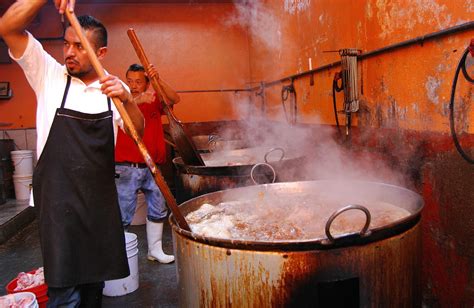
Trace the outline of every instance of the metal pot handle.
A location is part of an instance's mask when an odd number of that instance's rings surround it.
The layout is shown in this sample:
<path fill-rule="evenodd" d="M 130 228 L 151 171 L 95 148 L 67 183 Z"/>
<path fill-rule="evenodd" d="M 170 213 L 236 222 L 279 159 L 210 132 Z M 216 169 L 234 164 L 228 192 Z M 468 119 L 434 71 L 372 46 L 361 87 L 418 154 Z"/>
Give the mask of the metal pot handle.
<path fill-rule="evenodd" d="M 217 135 L 212 134 L 208 136 L 208 140 L 210 141 L 215 140 L 221 138 Z"/>
<path fill-rule="evenodd" d="M 330 216 L 326 224 L 325 231 L 329 243 L 331 243 L 335 241 L 335 239 L 330 232 L 330 228 L 332 223 L 335 219 L 338 216 L 342 213 L 349 210 L 356 209 L 360 210 L 364 212 L 366 216 L 366 222 L 359 234 L 362 236 L 366 236 L 371 232 L 367 232 L 368 229 L 371 221 L 371 215 L 369 210 L 365 207 L 361 205 L 349 205 L 336 211 Z"/>
<path fill-rule="evenodd" d="M 270 164 L 266 163 L 256 163 L 252 168 L 250 174 L 251 178 L 255 185 L 256 185 L 260 184 L 255 180 L 254 176 L 254 172 L 257 167 L 262 165 L 266 166 L 270 168 L 273 174 L 272 184 L 273 183 L 274 183 L 276 179 L 276 172 L 275 170 Z"/>
<path fill-rule="evenodd" d="M 218 135 L 210 135 L 209 137 L 208 144 L 208 148 L 209 152 L 214 152 L 216 149 L 217 145 L 217 141 L 220 139 Z"/>
<path fill-rule="evenodd" d="M 270 154 L 275 151 L 281 151 L 281 156 L 279 160 L 276 161 L 281 161 L 284 157 L 285 156 L 285 152 L 283 148 L 279 147 L 275 147 L 277 148 L 272 148 L 268 151 L 266 153 L 264 157 L 264 159 L 265 163 L 269 163 L 268 159 L 267 159 L 269 154 Z"/>
<path fill-rule="evenodd" d="M 210 140 L 208 143 L 208 148 L 209 152 L 214 152 L 217 146 L 217 140 Z"/>

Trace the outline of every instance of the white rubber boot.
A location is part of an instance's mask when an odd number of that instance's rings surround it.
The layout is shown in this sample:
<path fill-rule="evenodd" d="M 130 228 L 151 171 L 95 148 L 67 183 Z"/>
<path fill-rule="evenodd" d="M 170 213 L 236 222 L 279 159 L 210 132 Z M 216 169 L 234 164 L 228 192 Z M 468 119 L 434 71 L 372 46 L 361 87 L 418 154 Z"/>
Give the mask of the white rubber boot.
<path fill-rule="evenodd" d="M 171 263 L 175 259 L 173 255 L 168 255 L 164 253 L 162 247 L 162 243 L 163 223 L 157 223 L 150 221 L 146 218 L 146 229 L 148 245 L 148 254 L 147 258 L 151 261 L 157 261 L 161 263 Z"/>

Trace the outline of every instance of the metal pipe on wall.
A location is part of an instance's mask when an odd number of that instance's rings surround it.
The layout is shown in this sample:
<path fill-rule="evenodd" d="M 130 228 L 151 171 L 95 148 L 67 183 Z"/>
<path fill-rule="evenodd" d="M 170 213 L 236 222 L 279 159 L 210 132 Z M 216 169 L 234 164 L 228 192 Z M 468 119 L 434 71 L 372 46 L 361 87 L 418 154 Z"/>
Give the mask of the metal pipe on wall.
<path fill-rule="evenodd" d="M 366 59 L 371 57 L 389 52 L 402 48 L 417 44 L 423 45 L 425 42 L 448 35 L 465 31 L 474 29 L 474 21 L 471 21 L 455 26 L 413 38 L 408 40 L 393 44 L 374 50 L 362 53 L 358 56 L 358 60 Z M 297 79 L 319 72 L 341 65 L 341 61 L 337 61 L 304 72 L 284 77 L 276 80 L 264 83 L 265 88 L 276 85 L 286 81 Z M 251 91 L 259 90 L 261 86 L 257 87 L 250 88 Z"/>
<path fill-rule="evenodd" d="M 390 52 L 402 48 L 418 44 L 422 45 L 426 42 L 445 36 L 474 29 L 474 21 L 471 21 L 455 26 L 413 38 L 408 40 L 393 44 L 370 51 L 361 53 L 357 58 L 359 60 L 363 60 L 378 55 Z M 188 90 L 178 90 L 177 93 L 189 93 L 212 92 L 241 92 L 262 90 L 262 87 L 268 88 L 286 81 L 298 79 L 302 77 L 333 68 L 341 65 L 341 61 L 337 61 L 313 69 L 296 74 L 287 76 L 270 82 L 263 82 L 256 86 L 249 88 L 227 89 Z"/>

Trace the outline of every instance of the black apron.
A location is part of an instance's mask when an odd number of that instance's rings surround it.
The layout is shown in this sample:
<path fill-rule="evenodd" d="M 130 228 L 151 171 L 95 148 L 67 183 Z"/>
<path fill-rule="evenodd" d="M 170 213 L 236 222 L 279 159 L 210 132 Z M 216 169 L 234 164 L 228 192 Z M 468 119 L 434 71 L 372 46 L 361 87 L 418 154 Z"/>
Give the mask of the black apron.
<path fill-rule="evenodd" d="M 125 242 L 115 183 L 113 114 L 111 110 L 110 99 L 107 99 L 108 111 L 97 114 L 88 114 L 64 108 L 71 80 L 69 75 L 61 104 L 57 110 L 44 148 L 33 175 L 33 186 L 34 202 L 39 214 L 39 228 L 46 283 L 52 287 L 69 287 L 77 285 L 121 278 L 129 275 L 128 262 L 125 249 Z"/>

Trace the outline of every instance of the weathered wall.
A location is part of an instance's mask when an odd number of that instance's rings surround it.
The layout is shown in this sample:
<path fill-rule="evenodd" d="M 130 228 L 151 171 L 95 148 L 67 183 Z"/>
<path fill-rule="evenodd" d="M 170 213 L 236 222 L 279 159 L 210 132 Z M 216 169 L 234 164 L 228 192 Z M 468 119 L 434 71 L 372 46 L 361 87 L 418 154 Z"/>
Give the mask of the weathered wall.
<path fill-rule="evenodd" d="M 270 81 L 308 70 L 310 57 L 314 68 L 340 60 L 338 53 L 328 52 L 345 48 L 357 48 L 365 52 L 454 26 L 472 20 L 474 9 L 471 1 L 422 0 L 418 1 L 347 0 L 331 1 L 286 0 L 256 2 L 249 5 L 252 11 L 249 15 L 257 16 L 251 23 L 250 32 L 251 68 L 253 81 Z M 359 68 L 362 75 L 362 95 L 367 125 L 375 127 L 398 127 L 410 129 L 448 132 L 447 113 L 451 83 L 456 65 L 474 33 L 471 30 L 398 50 L 362 61 Z M 311 87 L 307 78 L 294 81 L 299 97 L 300 119 L 304 122 L 334 123 L 331 88 L 334 74 L 340 67 L 314 74 L 315 85 Z M 266 90 L 268 113 L 276 118 L 282 118 L 280 102 L 280 84 Z M 468 100 L 470 92 L 465 89 L 461 96 Z M 467 116 L 473 112 L 465 105 Z M 342 96 L 338 94 L 338 100 L 342 101 Z"/>
<path fill-rule="evenodd" d="M 474 186 L 473 167 L 461 158 L 455 150 L 449 134 L 449 99 L 454 72 L 463 52 L 474 35 L 474 29 L 468 30 L 399 49 L 362 60 L 359 65 L 361 96 L 361 109 L 355 117 L 355 126 L 352 147 L 384 155 L 392 168 L 406 174 L 411 180 L 411 187 L 422 194 L 427 204 L 423 213 L 423 279 L 424 303 L 431 307 L 462 306 L 471 307 L 474 302 L 473 210 L 474 204 L 470 187 Z M 472 1 L 424 0 L 412 1 L 360 0 L 295 0 L 275 1 L 266 0 L 249 4 L 252 18 L 250 30 L 251 76 L 253 81 L 272 81 L 309 70 L 309 57 L 314 68 L 340 60 L 338 53 L 328 52 L 344 48 L 357 48 L 367 52 L 474 20 L 474 7 Z M 298 122 L 335 124 L 332 102 L 332 82 L 334 74 L 340 70 L 338 66 L 314 73 L 314 86 L 310 86 L 309 76 L 294 80 L 298 101 Z M 456 126 L 459 133 L 473 133 L 472 87 L 461 77 L 456 98 Z M 285 119 L 280 97 L 282 84 L 277 83 L 266 88 L 264 114 L 272 119 L 281 121 Z M 474 61 L 470 58 L 467 69 L 474 75 Z M 341 93 L 337 95 L 338 109 L 342 109 L 343 97 Z M 339 114 L 340 122 L 344 124 L 344 116 Z M 473 144 L 464 142 L 466 147 Z"/>

